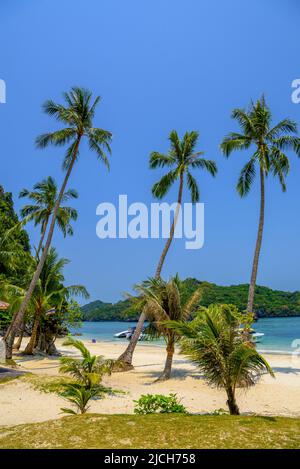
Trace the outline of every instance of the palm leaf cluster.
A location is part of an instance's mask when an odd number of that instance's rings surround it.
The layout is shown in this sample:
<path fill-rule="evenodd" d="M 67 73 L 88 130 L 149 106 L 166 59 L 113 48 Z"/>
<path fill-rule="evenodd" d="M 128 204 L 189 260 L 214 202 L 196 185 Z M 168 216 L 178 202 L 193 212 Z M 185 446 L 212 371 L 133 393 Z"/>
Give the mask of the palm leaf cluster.
<path fill-rule="evenodd" d="M 284 192 L 286 189 L 286 183 L 285 178 L 289 172 L 290 166 L 289 159 L 285 151 L 291 150 L 295 151 L 298 156 L 300 156 L 300 140 L 297 136 L 297 123 L 289 119 L 283 119 L 279 123 L 272 127 L 272 116 L 270 110 L 265 101 L 264 96 L 255 103 L 252 103 L 249 110 L 241 109 L 237 108 L 232 111 L 232 118 L 236 120 L 241 130 L 241 133 L 233 132 L 229 133 L 223 140 L 221 144 L 221 149 L 226 157 L 229 157 L 232 152 L 238 150 L 247 150 L 252 146 L 256 147 L 249 160 L 242 169 L 237 184 L 237 191 L 242 197 L 248 194 L 255 178 L 257 165 L 267 177 L 270 174 L 277 177 Z"/>
<path fill-rule="evenodd" d="M 56 103 L 52 100 L 48 100 L 44 103 L 43 108 L 44 112 L 64 125 L 64 127 L 53 132 L 43 134 L 36 138 L 36 143 L 39 148 L 44 148 L 51 144 L 57 146 L 61 146 L 68 145 L 63 163 L 63 168 L 67 170 L 74 156 L 78 159 L 79 155 L 77 144 L 78 138 L 87 137 L 89 147 L 106 166 L 109 167 L 109 161 L 105 152 L 111 153 L 110 143 L 112 136 L 111 132 L 105 130 L 100 128 L 93 127 L 93 120 L 97 104 L 101 101 L 99 96 L 92 100 L 92 93 L 88 90 L 78 87 L 73 87 L 70 92 L 66 92 L 63 94 L 65 105 Z"/>
<path fill-rule="evenodd" d="M 186 132 L 181 140 L 174 129 L 169 135 L 170 149 L 168 153 L 164 154 L 156 151 L 151 153 L 150 158 L 150 168 L 153 169 L 160 167 L 164 167 L 171 168 L 169 172 L 162 177 L 152 188 L 152 192 L 154 196 L 160 199 L 165 196 L 175 181 L 182 175 L 186 175 L 188 188 L 191 195 L 192 202 L 198 202 L 200 196 L 197 182 L 191 172 L 194 169 L 205 169 L 214 177 L 218 171 L 214 161 L 203 158 L 204 152 L 195 150 L 199 135 L 197 131 Z"/>
<path fill-rule="evenodd" d="M 29 198 L 34 203 L 30 204 L 26 204 L 21 210 L 21 215 L 26 222 L 33 221 L 35 226 L 40 225 L 41 231 L 42 232 L 46 229 L 51 215 L 52 215 L 58 194 L 57 184 L 53 178 L 50 176 L 45 179 L 35 184 L 32 191 L 25 189 L 22 190 L 19 195 L 20 198 Z M 63 204 L 71 199 L 77 199 L 78 195 L 77 191 L 73 189 L 69 189 L 64 194 L 59 209 L 58 209 L 56 222 L 64 236 L 73 234 L 73 229 L 70 223 L 71 220 L 76 221 L 78 216 L 77 212 L 74 208 L 67 206 L 63 206 Z"/>

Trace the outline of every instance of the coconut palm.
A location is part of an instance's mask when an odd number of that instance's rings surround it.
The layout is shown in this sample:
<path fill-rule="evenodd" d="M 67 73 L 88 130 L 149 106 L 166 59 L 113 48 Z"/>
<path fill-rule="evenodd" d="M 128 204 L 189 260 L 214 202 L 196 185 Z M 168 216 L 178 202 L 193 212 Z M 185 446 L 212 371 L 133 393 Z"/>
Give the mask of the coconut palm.
<path fill-rule="evenodd" d="M 248 111 L 241 109 L 234 109 L 231 116 L 237 121 L 241 129 L 241 133 L 232 132 L 226 136 L 221 144 L 221 150 L 227 158 L 233 151 L 250 149 L 253 145 L 254 150 L 249 160 L 242 169 L 237 184 L 237 191 L 242 198 L 249 193 L 256 175 L 256 168 L 258 168 L 260 179 L 260 210 L 258 230 L 251 275 L 247 306 L 247 312 L 253 312 L 253 307 L 255 288 L 264 227 L 265 201 L 265 179 L 269 174 L 278 177 L 282 190 L 286 192 L 286 185 L 285 178 L 289 171 L 290 165 L 285 150 L 293 149 L 299 157 L 300 155 L 300 139 L 296 136 L 297 132 L 297 124 L 289 119 L 284 119 L 274 126 L 272 126 L 272 116 L 270 110 L 265 101 L 264 96 L 252 105 Z"/>
<path fill-rule="evenodd" d="M 50 100 L 46 101 L 43 108 L 46 113 L 53 117 L 64 126 L 59 130 L 41 135 L 37 138 L 36 143 L 38 148 L 45 148 L 49 145 L 62 146 L 67 145 L 67 149 L 63 163 L 63 168 L 66 172 L 63 183 L 56 200 L 44 248 L 35 272 L 32 279 L 19 311 L 15 316 L 14 321 L 9 331 L 5 336 L 6 348 L 6 357 L 11 358 L 14 338 L 20 326 L 43 267 L 52 239 L 55 225 L 59 208 L 66 190 L 67 185 L 74 166 L 79 156 L 79 150 L 82 140 L 87 140 L 90 150 L 95 152 L 100 160 L 109 168 L 109 163 L 106 152 L 111 153 L 110 144 L 112 134 L 108 131 L 99 128 L 93 127 L 93 121 L 96 107 L 100 100 L 99 96 L 92 102 L 92 93 L 82 88 L 77 87 L 73 87 L 69 93 L 64 93 L 65 105 L 58 104 Z"/>
<path fill-rule="evenodd" d="M 32 191 L 24 189 L 20 192 L 19 197 L 22 198 L 26 197 L 33 201 L 33 204 L 26 204 L 21 210 L 21 217 L 27 221 L 25 222 L 34 221 L 34 226 L 41 225 L 41 236 L 37 250 L 37 255 L 39 254 L 42 246 L 50 218 L 53 212 L 58 194 L 57 184 L 53 178 L 50 175 L 49 177 L 35 184 Z M 77 221 L 77 212 L 74 208 L 62 206 L 62 204 L 70 199 L 74 199 L 78 198 L 77 192 L 73 189 L 69 189 L 63 194 L 59 208 L 58 207 L 56 222 L 64 236 L 73 234 L 73 230 L 69 220 Z"/>
<path fill-rule="evenodd" d="M 152 326 L 150 332 L 157 337 L 161 336 L 165 339 L 167 355 L 163 372 L 157 380 L 166 380 L 170 378 L 174 353 L 175 343 L 179 340 L 180 336 L 175 329 L 168 328 L 165 324 L 166 321 L 178 321 L 185 322 L 190 319 L 191 314 L 201 295 L 202 287 L 199 287 L 187 300 L 183 301 L 183 286 L 178 275 L 166 282 L 160 278 L 151 278 L 135 288 L 139 295 L 134 301 L 136 306 L 143 307 L 144 314 Z"/>
<path fill-rule="evenodd" d="M 28 355 L 32 355 L 38 340 L 38 331 L 41 324 L 41 319 L 54 309 L 59 309 L 63 302 L 67 300 L 74 295 L 81 296 L 86 299 L 90 296 L 89 295 L 85 287 L 81 285 L 64 286 L 63 284 L 64 280 L 63 269 L 69 263 L 69 259 L 61 258 L 59 259 L 56 251 L 53 247 L 49 249 L 40 277 L 31 299 L 31 307 L 34 312 L 33 325 L 30 339 L 25 349 L 24 353 Z"/>
<path fill-rule="evenodd" d="M 157 199 L 162 199 L 167 193 L 176 181 L 179 181 L 177 204 L 170 230 L 169 238 L 167 240 L 158 263 L 155 275 L 156 280 L 160 277 L 163 265 L 174 236 L 176 225 L 180 211 L 182 201 L 184 184 L 186 182 L 193 203 L 199 202 L 200 195 L 198 185 L 191 171 L 195 169 L 202 169 L 207 171 L 214 177 L 217 172 L 217 167 L 214 161 L 203 158 L 204 152 L 195 150 L 198 141 L 199 133 L 195 131 L 186 132 L 181 140 L 174 129 L 169 135 L 170 147 L 169 153 L 165 154 L 155 151 L 150 154 L 150 168 L 153 169 L 166 167 L 169 171 L 153 186 L 152 193 Z M 126 370 L 132 368 L 132 359 L 134 351 L 143 327 L 146 316 L 142 311 L 137 326 L 124 353 L 119 358 L 119 360 L 124 366 Z"/>
<path fill-rule="evenodd" d="M 239 409 L 236 399 L 236 390 L 237 386 L 248 387 L 255 384 L 262 373 L 268 372 L 274 378 L 273 372 L 266 360 L 245 340 L 241 329 L 244 319 L 244 315 L 240 313 L 234 305 L 212 305 L 207 308 L 202 308 L 197 317 L 189 323 L 172 321 L 166 324 L 182 336 L 181 347 L 181 352 L 193 361 L 210 385 L 226 390 L 228 407 L 231 415 L 239 415 Z"/>

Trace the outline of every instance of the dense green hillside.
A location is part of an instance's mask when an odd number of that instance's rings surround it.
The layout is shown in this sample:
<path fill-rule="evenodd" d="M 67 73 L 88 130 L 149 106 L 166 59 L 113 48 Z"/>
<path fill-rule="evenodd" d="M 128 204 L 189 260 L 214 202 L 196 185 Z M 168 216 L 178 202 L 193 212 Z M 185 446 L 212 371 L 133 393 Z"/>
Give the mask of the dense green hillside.
<path fill-rule="evenodd" d="M 255 299 L 255 313 L 260 317 L 300 316 L 300 292 L 288 292 L 275 290 L 257 285 Z M 212 303 L 228 303 L 235 304 L 241 311 L 245 310 L 246 306 L 248 291 L 248 284 L 228 286 L 220 286 L 213 284 L 199 281 L 195 279 L 189 278 L 184 281 L 184 287 L 186 295 L 194 291 L 199 285 L 203 285 L 203 293 L 200 304 L 206 306 Z M 138 315 L 134 312 L 130 310 L 130 304 L 128 299 L 114 304 L 95 301 L 82 307 L 83 319 L 87 321 L 128 320 L 136 319 Z"/>

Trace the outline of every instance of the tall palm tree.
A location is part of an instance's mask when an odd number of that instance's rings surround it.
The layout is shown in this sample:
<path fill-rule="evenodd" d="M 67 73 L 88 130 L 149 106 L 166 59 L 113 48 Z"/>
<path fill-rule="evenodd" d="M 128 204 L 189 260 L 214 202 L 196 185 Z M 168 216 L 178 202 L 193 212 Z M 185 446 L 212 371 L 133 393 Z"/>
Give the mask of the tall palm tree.
<path fill-rule="evenodd" d="M 141 305 L 145 315 L 150 324 L 150 333 L 157 337 L 163 336 L 165 340 L 167 353 L 164 370 L 158 380 L 166 380 L 170 378 L 175 347 L 175 343 L 181 338 L 177 331 L 166 326 L 167 321 L 176 321 L 185 322 L 189 320 L 192 312 L 201 295 L 202 287 L 199 288 L 191 295 L 187 299 L 183 300 L 183 286 L 178 275 L 166 282 L 161 279 L 152 278 L 135 287 L 140 296 L 134 299 L 135 307 Z"/>
<path fill-rule="evenodd" d="M 45 112 L 63 124 L 63 128 L 53 132 L 41 135 L 37 138 L 36 143 L 38 148 L 44 148 L 51 144 L 57 146 L 68 145 L 63 164 L 63 168 L 66 172 L 65 177 L 55 204 L 44 248 L 39 262 L 19 311 L 14 316 L 12 325 L 5 337 L 6 349 L 6 354 L 7 358 L 12 358 L 12 349 L 14 338 L 21 325 L 25 312 L 42 270 L 51 242 L 59 208 L 75 163 L 78 160 L 80 144 L 83 139 L 87 140 L 90 150 L 96 152 L 98 158 L 109 168 L 109 162 L 105 151 L 111 154 L 110 144 L 112 136 L 111 132 L 99 128 L 93 127 L 93 121 L 96 107 L 100 100 L 99 96 L 92 102 L 92 92 L 85 89 L 77 87 L 73 87 L 70 92 L 64 94 L 65 105 L 58 104 L 50 100 L 46 101 L 43 107 Z"/>
<path fill-rule="evenodd" d="M 234 305 L 212 305 L 207 308 L 202 308 L 194 320 L 189 323 L 175 321 L 167 323 L 168 327 L 175 330 L 182 336 L 181 351 L 194 362 L 210 385 L 225 389 L 227 396 L 227 404 L 231 415 L 239 415 L 239 408 L 236 401 L 236 390 L 237 386 L 248 387 L 254 384 L 262 373 L 267 372 L 274 378 L 274 373 L 266 361 L 245 339 L 241 329 L 245 315 L 240 313 Z"/>
<path fill-rule="evenodd" d="M 204 152 L 195 150 L 198 141 L 199 133 L 196 131 L 186 132 L 180 141 L 177 131 L 173 130 L 169 135 L 170 147 L 169 153 L 165 154 L 155 151 L 150 154 L 150 168 L 153 169 L 166 167 L 170 170 L 152 187 L 152 194 L 159 199 L 163 198 L 176 181 L 179 181 L 177 204 L 170 230 L 170 234 L 167 240 L 158 263 L 155 275 L 156 280 L 160 277 L 163 265 L 168 251 L 174 237 L 175 229 L 181 207 L 185 178 L 190 193 L 192 202 L 195 203 L 199 201 L 199 190 L 197 182 L 191 173 L 192 169 L 202 169 L 206 170 L 214 177 L 217 172 L 217 167 L 214 161 L 202 158 Z M 124 369 L 128 369 L 132 368 L 132 357 L 146 318 L 142 311 L 137 326 L 124 353 L 118 358 L 119 362 L 123 364 Z"/>
<path fill-rule="evenodd" d="M 21 210 L 21 215 L 23 219 L 26 219 L 26 222 L 34 221 L 34 226 L 41 225 L 41 236 L 37 250 L 37 255 L 39 254 L 42 246 L 50 218 L 53 212 L 58 194 L 57 184 L 53 178 L 50 175 L 49 177 L 35 184 L 32 191 L 24 189 L 20 192 L 19 197 L 22 198 L 26 197 L 32 200 L 34 204 L 26 204 Z M 60 205 L 57 214 L 56 222 L 65 237 L 67 234 L 72 235 L 73 231 L 70 221 L 71 220 L 77 221 L 77 211 L 73 208 Z M 73 189 L 69 189 L 62 195 L 61 204 L 71 199 L 78 199 L 78 193 Z"/>
<path fill-rule="evenodd" d="M 297 124 L 289 119 L 284 119 L 274 126 L 272 126 L 272 116 L 270 110 L 265 101 L 264 96 L 255 103 L 252 103 L 248 111 L 241 109 L 234 109 L 231 117 L 237 121 L 241 129 L 241 133 L 232 132 L 224 138 L 221 144 L 221 150 L 227 158 L 233 151 L 250 149 L 253 145 L 254 150 L 249 160 L 242 169 L 237 184 L 237 191 L 242 198 L 247 195 L 251 188 L 256 174 L 256 168 L 258 168 L 260 179 L 260 209 L 259 222 L 248 295 L 247 312 L 253 312 L 253 306 L 258 267 L 263 234 L 265 209 L 265 179 L 270 173 L 278 178 L 283 191 L 286 191 L 286 187 L 285 178 L 289 171 L 290 165 L 285 150 L 293 149 L 299 157 L 300 155 L 300 139 L 296 136 L 297 132 Z"/>

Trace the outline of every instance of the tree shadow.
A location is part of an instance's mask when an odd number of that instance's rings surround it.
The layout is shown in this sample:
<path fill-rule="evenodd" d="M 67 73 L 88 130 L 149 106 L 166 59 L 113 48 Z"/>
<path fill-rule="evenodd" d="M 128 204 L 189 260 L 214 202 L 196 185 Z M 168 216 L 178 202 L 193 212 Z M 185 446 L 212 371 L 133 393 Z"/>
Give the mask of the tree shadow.
<path fill-rule="evenodd" d="M 172 371 L 170 380 L 166 380 L 172 383 L 172 379 L 173 380 L 181 381 L 186 379 L 187 378 L 191 378 L 195 380 L 203 380 L 205 379 L 203 375 L 196 371 L 194 373 L 192 370 L 188 370 L 184 368 L 173 368 Z M 162 369 L 158 371 L 149 371 L 145 372 L 145 376 L 149 377 L 154 379 L 154 381 L 158 378 L 159 378 L 162 373 L 163 369 L 163 366 Z M 152 383 L 147 383 L 147 385 L 150 385 L 154 383 Z"/>
<path fill-rule="evenodd" d="M 272 367 L 273 371 L 275 372 L 287 374 L 296 374 L 296 375 L 300 373 L 300 368 L 286 367 L 282 367 L 274 366 L 276 367 Z"/>

